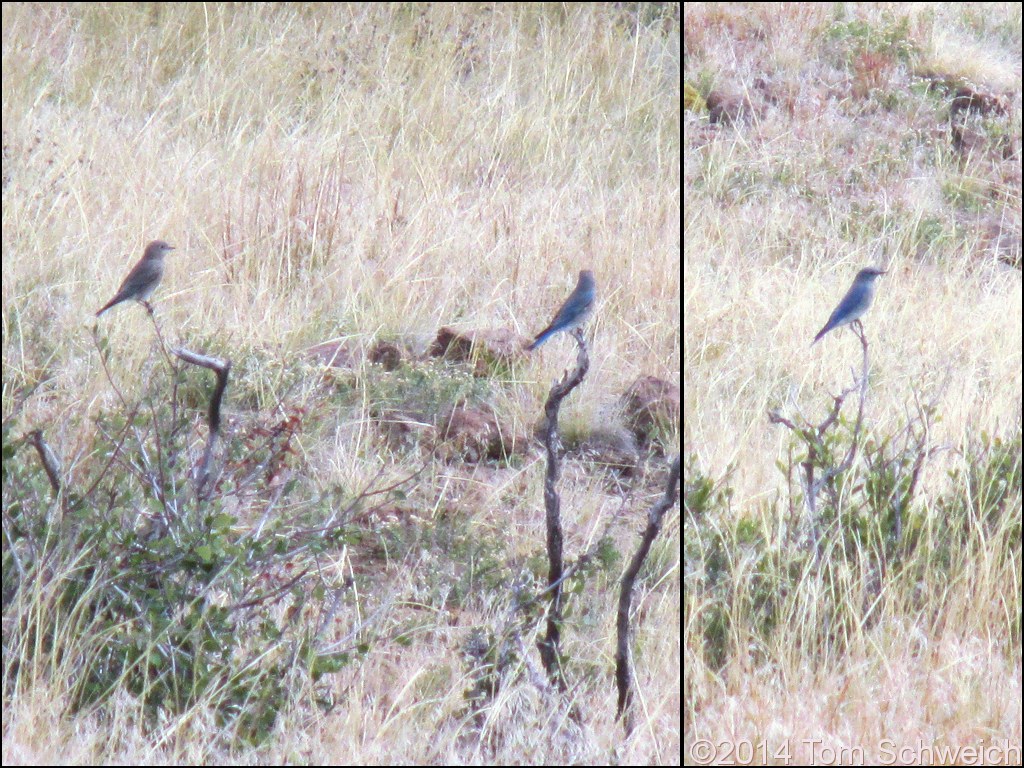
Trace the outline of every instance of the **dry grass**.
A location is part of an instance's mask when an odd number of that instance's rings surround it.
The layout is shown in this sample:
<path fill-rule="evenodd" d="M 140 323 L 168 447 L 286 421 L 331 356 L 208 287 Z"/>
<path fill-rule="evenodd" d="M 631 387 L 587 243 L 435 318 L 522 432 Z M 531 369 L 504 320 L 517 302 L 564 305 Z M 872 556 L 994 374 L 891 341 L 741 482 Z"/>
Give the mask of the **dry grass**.
<path fill-rule="evenodd" d="M 679 381 L 679 21 L 657 8 L 489 5 L 13 5 L 3 8 L 3 410 L 15 436 L 39 427 L 82 484 L 103 465 L 94 416 L 119 407 L 92 341 L 93 312 L 107 299 L 149 239 L 164 239 L 176 246 L 154 301 L 166 335 L 198 349 L 233 358 L 229 410 L 260 414 L 280 404 L 307 409 L 307 425 L 296 447 L 305 492 L 362 485 L 384 464 L 387 477 L 402 475 L 417 459 L 383 449 L 371 426 L 375 377 L 359 367 L 346 408 L 322 397 L 318 372 L 302 358 L 306 347 L 326 340 L 398 339 L 420 352 L 443 323 L 536 332 L 587 266 L 598 274 L 600 305 L 591 325 L 592 371 L 564 418 L 590 425 L 605 422 L 619 395 L 639 374 Z M 162 725 L 155 740 L 139 722 L 136 702 L 126 697 L 113 719 L 68 715 L 62 693 L 75 668 L 56 663 L 45 674 L 20 676 L 16 699 L 5 681 L 4 763 L 53 762 L 575 763 L 607 761 L 679 763 L 678 600 L 670 579 L 641 600 L 646 650 L 637 654 L 643 725 L 626 745 L 614 717 L 611 665 L 615 580 L 610 577 L 580 608 L 589 629 L 568 631 L 570 656 L 595 662 L 572 694 L 588 708 L 584 728 L 567 727 L 560 706 L 524 680 L 506 690 L 484 738 L 457 717 L 467 683 L 458 653 L 469 629 L 502 614 L 501 596 L 482 596 L 472 611 L 449 615 L 424 596 L 432 617 L 409 647 L 379 642 L 365 660 L 338 675 L 345 698 L 325 717 L 288 712 L 266 750 L 228 753 L 203 711 Z M 503 542 L 511 567 L 540 551 L 543 514 L 539 453 L 522 463 L 496 467 L 434 466 L 412 500 L 424 529 L 451 515 L 482 540 Z M 453 563 L 425 549 L 420 560 L 397 562 L 359 582 L 358 617 L 380 610 L 397 626 Z M 153 354 L 151 326 L 138 306 L 125 305 L 101 318 L 114 378 L 130 399 L 161 363 Z M 530 432 L 548 386 L 565 364 L 568 341 L 557 341 L 512 374 L 492 400 L 518 432 Z M 565 475 L 568 552 L 579 551 L 619 502 L 602 477 L 571 467 Z M 633 521 L 616 533 L 624 550 L 633 542 Z M 640 493 L 630 503 L 638 516 L 649 501 Z M 351 569 L 347 551 L 330 568 Z"/>
<path fill-rule="evenodd" d="M 1021 7 L 1017 4 L 759 4 L 689 3 L 684 16 L 685 81 L 713 104 L 748 102 L 746 113 L 711 125 L 697 98 L 684 123 L 684 446 L 712 478 L 731 468 L 732 503 L 713 520 L 687 521 L 687 542 L 698 528 L 732 531 L 747 521 L 767 532 L 779 563 L 790 557 L 794 543 L 770 539 L 784 528 L 786 488 L 775 461 L 786 461 L 791 434 L 766 420 L 771 408 L 818 424 L 860 363 L 860 348 L 850 332 L 832 333 L 812 349 L 809 344 L 860 267 L 881 263 L 889 267 L 865 323 L 872 348 L 868 424 L 875 439 L 893 434 L 918 402 L 935 402 L 940 418 L 928 443 L 937 449 L 924 467 L 915 502 L 936 547 L 949 531 L 937 501 L 964 485 L 947 472 L 970 464 L 968 446 L 984 432 L 1016 444 L 1016 484 L 998 532 L 985 531 L 943 568 L 912 578 L 920 553 L 878 577 L 868 551 L 832 567 L 806 568 L 798 589 L 781 597 L 780 624 L 766 639 L 748 605 L 728 605 L 730 656 L 720 669 L 702 652 L 701 618 L 716 607 L 687 588 L 685 760 L 699 762 L 693 747 L 703 739 L 721 747 L 767 740 L 769 754 L 786 746 L 797 764 L 824 759 L 822 749 L 864 748 L 868 763 L 885 758 L 883 738 L 899 746 L 929 745 L 1017 747 L 1021 744 L 1020 550 L 1021 318 Z M 958 151 L 950 140 L 950 91 L 933 86 L 938 80 L 969 84 L 1003 106 L 956 117 L 979 136 L 973 149 Z M 756 546 L 728 554 L 734 578 L 758 577 Z M 835 604 L 855 625 L 842 651 L 827 637 Z M 766 575 L 778 588 L 792 577 L 783 567 Z M 861 487 L 847 486 L 845 498 L 855 498 Z M 696 584 L 706 564 L 692 564 Z M 897 762 L 914 762 L 920 753 L 906 753 Z M 991 758 L 1013 762 L 1003 750 Z"/>

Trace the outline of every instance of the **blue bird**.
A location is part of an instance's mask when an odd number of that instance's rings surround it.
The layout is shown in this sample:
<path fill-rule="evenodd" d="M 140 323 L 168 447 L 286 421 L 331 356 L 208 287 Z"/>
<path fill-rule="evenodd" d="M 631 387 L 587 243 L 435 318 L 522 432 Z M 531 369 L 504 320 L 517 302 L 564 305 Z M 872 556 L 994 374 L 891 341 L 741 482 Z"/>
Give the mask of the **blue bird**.
<path fill-rule="evenodd" d="M 876 279 L 887 271 L 873 268 L 864 268 L 858 273 L 851 287 L 833 312 L 825 325 L 818 333 L 812 343 L 811 347 L 827 333 L 835 328 L 857 321 L 871 306 L 876 288 Z"/>
<path fill-rule="evenodd" d="M 596 286 L 593 272 L 589 270 L 582 270 L 575 288 L 568 298 L 562 305 L 549 325 L 535 337 L 531 344 L 526 347 L 527 351 L 532 351 L 549 339 L 554 334 L 561 331 L 570 331 L 582 325 L 588 318 L 592 311 L 596 294 Z"/>

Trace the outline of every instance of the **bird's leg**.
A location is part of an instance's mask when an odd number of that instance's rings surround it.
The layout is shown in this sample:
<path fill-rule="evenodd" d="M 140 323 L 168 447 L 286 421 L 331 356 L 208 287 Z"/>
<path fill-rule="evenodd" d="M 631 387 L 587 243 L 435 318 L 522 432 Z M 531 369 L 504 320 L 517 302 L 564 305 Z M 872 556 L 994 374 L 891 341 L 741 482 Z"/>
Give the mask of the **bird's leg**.
<path fill-rule="evenodd" d="M 851 327 L 854 331 L 858 338 L 863 341 L 863 326 L 860 320 L 858 319 L 851 322 Z"/>

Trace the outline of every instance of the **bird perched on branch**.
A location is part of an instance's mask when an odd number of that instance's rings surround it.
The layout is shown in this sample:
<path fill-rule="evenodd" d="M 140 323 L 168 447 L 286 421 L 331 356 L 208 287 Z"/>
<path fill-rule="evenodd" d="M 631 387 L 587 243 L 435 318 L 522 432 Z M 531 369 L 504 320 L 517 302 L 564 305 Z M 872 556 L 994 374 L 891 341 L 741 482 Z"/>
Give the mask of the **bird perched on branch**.
<path fill-rule="evenodd" d="M 566 301 L 562 305 L 549 325 L 535 337 L 526 348 L 529 352 L 538 347 L 554 334 L 561 331 L 570 331 L 582 325 L 588 318 L 592 311 L 596 294 L 596 285 L 593 272 L 589 270 L 582 270 L 579 275 L 577 285 Z"/>
<path fill-rule="evenodd" d="M 163 241 L 158 240 L 150 242 L 146 247 L 142 259 L 133 267 L 124 280 L 114 297 L 95 314 L 98 317 L 115 305 L 128 300 L 135 300 L 145 304 L 148 310 L 152 311 L 146 300 L 151 296 L 159 284 L 163 275 L 164 267 L 164 255 L 175 248 Z"/>
<path fill-rule="evenodd" d="M 818 333 L 812 342 L 812 346 L 832 329 L 857 321 L 871 306 L 876 288 L 876 279 L 887 272 L 874 268 L 864 268 L 858 273 L 851 287 L 833 312 L 825 325 Z"/>

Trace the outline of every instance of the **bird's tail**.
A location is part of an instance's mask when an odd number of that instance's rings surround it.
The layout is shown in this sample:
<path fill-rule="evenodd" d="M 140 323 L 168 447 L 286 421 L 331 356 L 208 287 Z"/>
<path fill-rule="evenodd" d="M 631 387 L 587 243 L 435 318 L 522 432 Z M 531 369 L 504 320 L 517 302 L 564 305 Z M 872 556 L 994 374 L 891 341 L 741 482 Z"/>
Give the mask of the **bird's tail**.
<path fill-rule="evenodd" d="M 822 337 L 832 329 L 831 323 L 827 323 L 818 333 L 815 337 L 810 346 L 814 346 Z"/>
<path fill-rule="evenodd" d="M 95 313 L 95 317 L 99 317 L 116 303 L 116 300 L 112 300 Z"/>
<path fill-rule="evenodd" d="M 546 342 L 555 331 L 552 326 L 548 326 L 547 328 L 540 332 L 526 348 L 527 351 L 532 351 Z"/>

